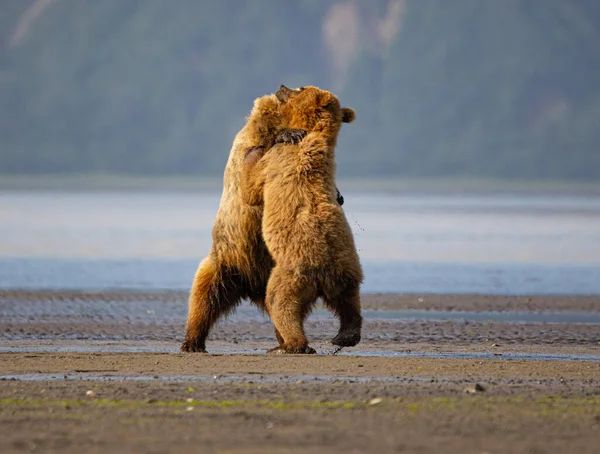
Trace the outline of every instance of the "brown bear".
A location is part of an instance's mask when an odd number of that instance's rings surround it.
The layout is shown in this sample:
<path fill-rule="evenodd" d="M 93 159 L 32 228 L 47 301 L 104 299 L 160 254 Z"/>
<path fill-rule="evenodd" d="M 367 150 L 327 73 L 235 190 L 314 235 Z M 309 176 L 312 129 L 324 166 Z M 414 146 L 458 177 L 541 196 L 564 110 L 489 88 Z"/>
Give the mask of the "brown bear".
<path fill-rule="evenodd" d="M 352 109 L 342 108 L 337 97 L 329 92 L 313 87 L 303 87 L 294 91 L 282 86 L 276 95 L 282 103 L 281 110 L 284 122 L 289 128 L 278 135 L 275 146 L 271 149 L 261 148 L 250 150 L 244 161 L 241 180 L 243 199 L 251 206 L 263 205 L 262 232 L 265 243 L 275 263 L 267 285 L 266 304 L 276 329 L 284 341 L 270 353 L 316 353 L 308 344 L 303 327 L 304 320 L 319 297 L 323 298 L 324 304 L 340 318 L 340 330 L 331 343 L 340 346 L 355 346 L 360 340 L 362 322 L 359 291 L 363 276 L 351 229 L 341 208 L 335 199 L 335 166 L 334 151 L 342 122 L 352 122 L 356 116 Z"/>
<path fill-rule="evenodd" d="M 243 299 L 249 299 L 261 309 L 266 310 L 264 302 L 267 282 L 273 265 L 271 257 L 263 241 L 261 232 L 262 206 L 249 206 L 243 203 L 240 191 L 240 178 L 243 158 L 248 150 L 257 147 L 272 147 L 278 133 L 285 128 L 280 110 L 282 103 L 275 95 L 268 95 L 255 100 L 253 108 L 245 126 L 239 131 L 234 140 L 224 174 L 224 188 L 212 233 L 213 241 L 210 253 L 199 265 L 195 275 L 190 294 L 185 338 L 180 350 L 187 352 L 205 352 L 205 342 L 211 328 L 220 317 L 230 312 Z M 338 191 L 339 204 L 344 202 Z M 282 339 L 276 331 L 277 340 L 281 343 Z"/>

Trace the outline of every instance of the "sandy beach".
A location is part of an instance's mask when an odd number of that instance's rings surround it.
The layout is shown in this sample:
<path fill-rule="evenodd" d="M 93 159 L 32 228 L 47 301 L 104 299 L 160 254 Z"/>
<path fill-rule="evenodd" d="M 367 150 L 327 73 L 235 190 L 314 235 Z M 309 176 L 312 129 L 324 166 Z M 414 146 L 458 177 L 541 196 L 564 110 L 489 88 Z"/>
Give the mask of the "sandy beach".
<path fill-rule="evenodd" d="M 329 314 L 318 307 L 306 324 L 307 334 L 319 355 L 272 357 L 263 353 L 275 343 L 270 321 L 249 306 L 243 304 L 235 315 L 217 325 L 207 344 L 209 354 L 179 354 L 185 320 L 186 294 L 182 292 L 61 292 L 0 290 L 0 419 L 2 452 L 291 452 L 454 452 L 459 453 L 510 452 L 596 452 L 600 435 L 600 301 L 598 297 L 447 295 L 364 295 L 365 320 L 363 342 L 336 354 L 329 341 L 338 326 Z"/>

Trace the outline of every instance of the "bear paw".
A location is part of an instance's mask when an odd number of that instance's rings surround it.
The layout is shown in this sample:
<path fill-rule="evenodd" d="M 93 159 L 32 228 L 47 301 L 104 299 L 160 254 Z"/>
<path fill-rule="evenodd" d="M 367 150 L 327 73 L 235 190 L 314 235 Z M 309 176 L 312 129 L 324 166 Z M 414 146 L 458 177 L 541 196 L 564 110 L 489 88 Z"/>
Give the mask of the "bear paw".
<path fill-rule="evenodd" d="M 290 346 L 278 346 L 267 351 L 267 354 L 273 355 L 290 354 L 316 354 L 316 350 L 308 346 L 298 347 L 299 346 L 294 347 Z"/>
<path fill-rule="evenodd" d="M 361 338 L 360 331 L 352 330 L 354 331 L 340 332 L 332 339 L 331 344 L 341 347 L 352 347 L 356 345 L 360 342 Z"/>
<path fill-rule="evenodd" d="M 191 340 L 187 340 L 181 345 L 180 350 L 182 352 L 190 352 L 207 353 L 205 347 L 196 342 L 195 342 Z"/>
<path fill-rule="evenodd" d="M 344 198 L 340 192 L 339 189 L 336 188 L 336 198 L 337 202 L 341 207 L 344 203 Z"/>
<path fill-rule="evenodd" d="M 276 143 L 292 144 L 296 144 L 301 142 L 303 138 L 307 135 L 307 131 L 302 129 L 287 129 L 280 132 L 275 139 Z"/>

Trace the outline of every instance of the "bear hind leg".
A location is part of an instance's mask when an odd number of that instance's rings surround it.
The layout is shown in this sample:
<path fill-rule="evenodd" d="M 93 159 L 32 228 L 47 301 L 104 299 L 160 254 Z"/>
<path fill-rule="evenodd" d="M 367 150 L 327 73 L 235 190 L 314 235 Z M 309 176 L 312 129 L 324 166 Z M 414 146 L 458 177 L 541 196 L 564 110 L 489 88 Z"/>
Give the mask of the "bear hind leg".
<path fill-rule="evenodd" d="M 310 310 L 312 302 L 316 299 L 316 286 L 307 279 L 297 275 L 294 271 L 288 271 L 276 266 L 272 271 L 267 288 L 267 306 L 275 327 L 275 331 L 280 345 L 273 349 L 269 350 L 269 354 L 313 354 L 317 352 L 308 345 L 308 341 L 304 332 L 304 321 Z"/>
<path fill-rule="evenodd" d="M 271 309 L 269 305 L 267 305 L 264 298 L 256 298 L 252 300 L 261 310 L 265 310 L 271 319 L 272 319 Z M 284 344 L 283 338 L 280 333 L 276 326 L 274 329 L 275 335 L 279 345 L 280 346 Z"/>
<path fill-rule="evenodd" d="M 210 255 L 201 262 L 195 276 L 190 294 L 185 339 L 180 350 L 184 352 L 206 352 L 205 342 L 211 328 L 218 319 L 233 309 L 240 301 L 242 293 L 241 284 L 235 276 L 223 271 L 215 263 Z"/>
<path fill-rule="evenodd" d="M 362 319 L 360 305 L 360 283 L 354 280 L 350 280 L 343 288 L 330 294 L 324 296 L 324 304 L 340 318 L 340 328 L 337 334 L 332 340 L 332 344 L 342 347 L 351 347 L 357 345 L 361 339 Z"/>
<path fill-rule="evenodd" d="M 284 342 L 284 340 L 279 331 L 276 327 L 274 330 L 275 332 L 276 338 L 280 347 L 283 346 Z"/>

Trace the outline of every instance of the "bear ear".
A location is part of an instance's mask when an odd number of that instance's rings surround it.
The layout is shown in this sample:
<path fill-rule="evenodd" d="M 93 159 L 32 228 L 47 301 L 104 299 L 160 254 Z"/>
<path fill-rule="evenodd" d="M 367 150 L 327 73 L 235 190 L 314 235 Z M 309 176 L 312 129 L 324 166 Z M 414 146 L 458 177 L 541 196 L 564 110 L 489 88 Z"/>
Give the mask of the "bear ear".
<path fill-rule="evenodd" d="M 342 108 L 342 122 L 345 123 L 350 123 L 354 121 L 356 117 L 356 114 L 354 110 L 350 108 Z"/>
<path fill-rule="evenodd" d="M 275 95 L 280 102 L 283 103 L 287 102 L 294 90 L 290 89 L 284 85 L 282 84 L 275 94 Z"/>

